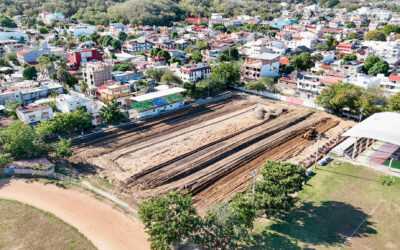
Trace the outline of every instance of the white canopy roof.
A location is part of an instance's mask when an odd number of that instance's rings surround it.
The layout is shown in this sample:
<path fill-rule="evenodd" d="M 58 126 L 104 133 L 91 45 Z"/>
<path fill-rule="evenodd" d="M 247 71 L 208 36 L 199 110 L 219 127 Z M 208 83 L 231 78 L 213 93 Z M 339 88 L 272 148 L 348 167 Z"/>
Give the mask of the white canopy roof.
<path fill-rule="evenodd" d="M 175 94 L 177 93 L 181 93 L 186 91 L 186 89 L 179 87 L 175 87 L 173 88 L 167 89 L 155 92 L 153 92 L 130 98 L 132 100 L 136 102 L 138 102 L 155 99 L 155 98 L 162 97 L 169 95 Z"/>
<path fill-rule="evenodd" d="M 396 145 L 400 145 L 400 113 L 388 112 L 384 112 L 380 113 L 377 113 L 371 116 L 360 123 L 343 134 L 342 136 L 346 136 L 362 138 L 369 138 L 391 143 Z"/>

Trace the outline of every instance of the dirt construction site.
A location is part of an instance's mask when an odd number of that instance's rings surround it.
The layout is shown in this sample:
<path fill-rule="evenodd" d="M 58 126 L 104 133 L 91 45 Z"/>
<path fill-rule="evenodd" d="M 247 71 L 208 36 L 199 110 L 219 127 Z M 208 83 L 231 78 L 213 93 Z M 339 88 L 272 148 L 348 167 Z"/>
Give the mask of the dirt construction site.
<path fill-rule="evenodd" d="M 145 198 L 159 195 L 170 190 L 179 190 L 185 193 L 191 193 L 199 211 L 203 212 L 215 202 L 228 200 L 237 192 L 246 190 L 250 183 L 250 174 L 253 170 L 260 169 L 266 160 L 287 161 L 308 167 L 313 164 L 318 143 L 321 153 L 325 153 L 343 139 L 338 136 L 354 125 L 353 121 L 344 120 L 326 113 L 295 105 L 279 102 L 245 94 L 233 93 L 213 102 L 189 106 L 174 112 L 151 118 L 99 134 L 73 141 L 75 154 L 68 161 L 81 167 L 94 169 L 96 175 L 107 178 L 116 185 L 115 190 L 121 195 L 128 198 L 135 205 Z M 321 139 L 317 142 L 316 136 L 303 136 L 311 131 L 322 134 Z"/>

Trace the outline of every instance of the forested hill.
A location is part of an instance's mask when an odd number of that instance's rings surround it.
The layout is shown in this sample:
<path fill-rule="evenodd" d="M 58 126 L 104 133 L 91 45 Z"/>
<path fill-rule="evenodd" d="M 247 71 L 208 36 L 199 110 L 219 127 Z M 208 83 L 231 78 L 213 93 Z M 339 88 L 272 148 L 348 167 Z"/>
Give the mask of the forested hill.
<path fill-rule="evenodd" d="M 222 12 L 229 16 L 240 14 L 259 14 L 265 19 L 271 19 L 278 15 L 281 9 L 280 2 L 286 2 L 290 4 L 289 8 L 296 3 L 300 3 L 311 4 L 319 2 L 328 7 L 332 7 L 339 4 L 339 0 L 236 0 L 0 0 L 0 13 L 10 16 L 23 15 L 33 17 L 44 11 L 53 12 L 61 12 L 67 17 L 86 21 L 95 24 L 107 24 L 111 21 L 115 21 L 136 24 L 163 25 L 170 23 L 172 21 L 182 20 L 189 16 L 205 15 L 208 16 L 213 12 Z M 346 1 L 347 2 L 357 2 L 358 0 Z"/>

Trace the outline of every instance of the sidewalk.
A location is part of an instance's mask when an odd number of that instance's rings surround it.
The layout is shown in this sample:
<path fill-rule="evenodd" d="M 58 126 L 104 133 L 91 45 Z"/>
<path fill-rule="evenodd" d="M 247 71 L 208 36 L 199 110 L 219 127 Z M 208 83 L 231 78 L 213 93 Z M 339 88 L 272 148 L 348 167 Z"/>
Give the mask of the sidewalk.
<path fill-rule="evenodd" d="M 385 174 L 394 176 L 400 178 L 400 172 L 393 169 L 392 168 L 389 172 L 389 168 L 384 166 L 375 165 L 362 162 L 355 160 L 340 158 L 339 161 L 346 162 L 350 163 L 354 165 L 358 165 L 370 168 L 374 170 Z"/>

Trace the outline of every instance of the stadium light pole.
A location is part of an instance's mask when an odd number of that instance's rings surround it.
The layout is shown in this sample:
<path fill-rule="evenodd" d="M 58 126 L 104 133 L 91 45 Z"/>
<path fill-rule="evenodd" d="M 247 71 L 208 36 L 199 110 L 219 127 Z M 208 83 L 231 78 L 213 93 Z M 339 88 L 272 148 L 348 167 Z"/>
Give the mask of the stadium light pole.
<path fill-rule="evenodd" d="M 314 169 L 317 168 L 317 163 L 319 151 L 319 141 L 321 137 L 321 135 L 319 132 L 317 135 L 317 147 L 316 151 L 315 164 Z"/>
<path fill-rule="evenodd" d="M 390 181 L 394 180 L 393 179 L 393 174 L 391 172 L 391 168 L 393 160 L 393 156 L 390 160 L 389 166 L 389 170 L 391 177 L 390 176 Z"/>

